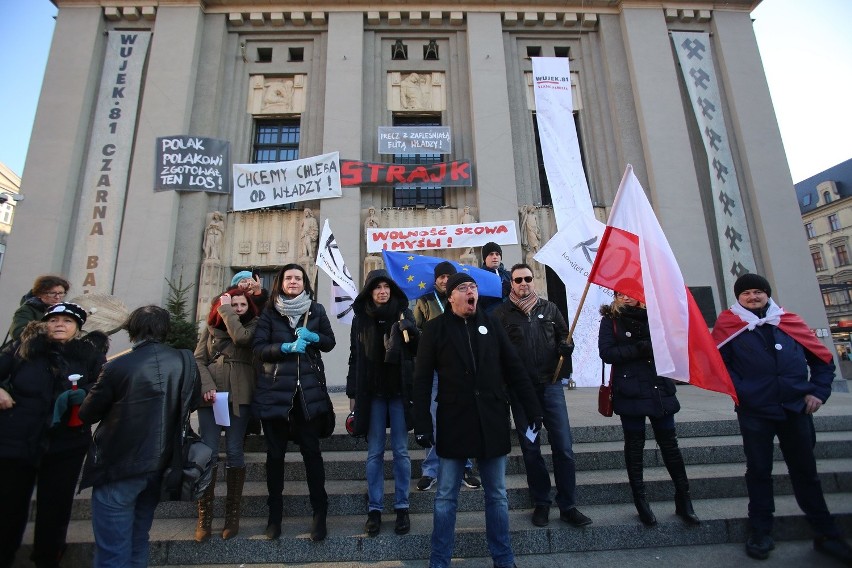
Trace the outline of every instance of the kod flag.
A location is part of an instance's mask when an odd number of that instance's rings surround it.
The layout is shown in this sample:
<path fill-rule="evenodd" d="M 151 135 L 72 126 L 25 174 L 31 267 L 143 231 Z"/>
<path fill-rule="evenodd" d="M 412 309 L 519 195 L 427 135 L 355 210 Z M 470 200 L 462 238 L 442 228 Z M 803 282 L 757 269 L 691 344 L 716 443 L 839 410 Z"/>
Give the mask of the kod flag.
<path fill-rule="evenodd" d="M 352 304 L 358 293 L 358 289 L 351 274 L 346 266 L 335 238 L 331 230 L 328 219 L 326 219 L 320 237 L 320 244 L 315 264 L 332 279 L 331 295 L 332 312 L 340 323 L 351 324 L 353 316 Z"/>
<path fill-rule="evenodd" d="M 442 258 L 398 252 L 382 251 L 385 266 L 391 278 L 398 284 L 410 299 L 416 299 L 425 294 L 434 290 L 434 269 L 437 264 L 446 260 Z M 501 279 L 498 275 L 482 269 L 448 260 L 455 267 L 457 271 L 469 274 L 477 283 L 480 296 L 502 297 Z"/>
<path fill-rule="evenodd" d="M 589 277 L 589 281 L 625 294 L 646 304 L 656 368 L 659 375 L 690 383 L 701 388 L 730 395 L 736 403 L 737 397 L 729 375 L 699 309 L 687 287 L 674 255 L 641 185 L 628 164 L 616 195 L 604 235 Z"/>

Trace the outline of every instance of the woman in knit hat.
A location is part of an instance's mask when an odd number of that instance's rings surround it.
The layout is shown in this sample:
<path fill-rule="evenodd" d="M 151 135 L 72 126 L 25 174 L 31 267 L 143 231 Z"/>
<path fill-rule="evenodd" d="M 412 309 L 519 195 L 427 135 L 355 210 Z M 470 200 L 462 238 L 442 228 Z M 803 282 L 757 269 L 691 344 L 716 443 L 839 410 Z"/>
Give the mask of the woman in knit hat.
<path fill-rule="evenodd" d="M 91 441 L 90 427 L 79 421 L 73 411 L 83 400 L 88 389 L 97 381 L 105 356 L 90 343 L 80 339 L 80 331 L 88 316 L 81 306 L 71 303 L 58 303 L 50 306 L 39 322 L 32 322 L 24 329 L 20 340 L 0 352 L 0 501 L 4 510 L 0 517 L 0 566 L 10 566 L 21 543 L 27 523 L 33 490 L 37 486 L 33 551 L 31 557 L 36 566 L 56 567 L 63 556 L 75 489 L 83 461 Z"/>

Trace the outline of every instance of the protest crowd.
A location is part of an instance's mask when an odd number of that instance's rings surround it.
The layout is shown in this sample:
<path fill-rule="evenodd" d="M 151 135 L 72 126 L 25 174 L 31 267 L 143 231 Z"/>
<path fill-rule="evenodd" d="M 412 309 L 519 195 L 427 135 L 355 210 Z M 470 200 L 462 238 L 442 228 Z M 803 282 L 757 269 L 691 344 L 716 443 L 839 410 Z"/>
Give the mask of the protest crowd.
<path fill-rule="evenodd" d="M 335 423 L 321 355 L 339 347 L 324 306 L 318 302 L 305 266 L 289 263 L 278 270 L 270 291 L 249 271 L 238 272 L 204 315 L 195 354 L 166 345 L 170 313 L 156 305 L 133 309 L 124 325 L 133 348 L 107 361 L 108 335 L 82 331 L 89 315 L 83 307 L 65 300 L 71 284 L 57 275 L 39 276 L 14 316 L 0 362 L 0 568 L 12 567 L 34 505 L 33 563 L 40 568 L 61 566 L 75 492 L 91 487 L 95 566 L 147 566 L 154 509 L 163 498 L 197 501 L 196 542 L 238 537 L 246 471 L 245 438 L 261 424 L 266 444 L 267 540 L 281 539 L 284 514 L 285 457 L 290 440 L 298 446 L 307 474 L 311 542 L 327 539 L 329 503 L 321 440 L 332 435 Z M 495 568 L 516 567 L 510 535 L 506 475 L 513 426 L 522 452 L 532 510 L 528 520 L 537 527 L 548 526 L 554 501 L 561 521 L 577 529 L 594 523 L 577 502 L 575 465 L 566 398 L 560 378 L 570 376 L 574 345 L 566 319 L 556 305 L 536 294 L 533 266 L 524 263 L 503 267 L 501 246 L 490 241 L 481 249 L 481 270 L 430 256 L 434 283 L 422 296 L 410 299 L 388 269 L 371 270 L 354 300 L 345 391 L 349 402 L 348 433 L 367 440 L 364 461 L 367 501 L 364 532 L 370 538 L 383 532 L 386 443 L 391 453 L 393 532 L 401 538 L 412 530 L 408 506 L 413 474 L 407 436 L 428 452 L 414 490 L 435 491 L 429 567 L 447 568 L 453 556 L 460 487 L 483 490 L 486 543 Z M 827 507 L 817 473 L 812 415 L 828 400 L 835 371 L 831 355 L 798 316 L 776 305 L 768 279 L 748 272 L 734 286 L 735 305 L 722 313 L 712 335 L 733 385 L 746 462 L 749 531 L 744 550 L 750 558 L 767 559 L 773 549 L 772 441 L 778 437 L 798 504 L 815 531 L 814 549 L 852 566 L 852 552 Z M 675 415 L 680 408 L 675 381 L 658 373 L 655 361 L 658 343 L 647 305 L 636 297 L 635 283 L 613 285 L 614 301 L 600 307 L 599 357 L 611 366 L 612 410 L 623 428 L 626 474 L 640 523 L 651 528 L 658 523 L 646 496 L 642 467 L 648 422 L 673 485 L 675 513 L 686 526 L 700 526 L 675 429 Z M 198 440 L 210 449 L 203 474 L 187 487 L 182 468 L 191 412 L 197 412 Z M 216 476 L 225 478 L 224 528 L 213 531 Z M 546 428 L 552 451 L 552 472 L 541 455 L 541 431 Z M 485 275 L 500 279 L 487 297 Z M 224 434 L 224 458 L 217 455 Z"/>

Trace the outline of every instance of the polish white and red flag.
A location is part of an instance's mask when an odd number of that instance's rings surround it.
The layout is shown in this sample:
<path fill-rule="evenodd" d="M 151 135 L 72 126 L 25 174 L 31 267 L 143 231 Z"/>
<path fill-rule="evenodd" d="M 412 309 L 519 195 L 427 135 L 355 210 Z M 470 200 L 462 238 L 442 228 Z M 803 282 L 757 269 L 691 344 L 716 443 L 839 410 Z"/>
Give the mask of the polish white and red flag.
<path fill-rule="evenodd" d="M 736 404 L 738 400 L 728 372 L 698 307 L 686 285 L 674 255 L 641 185 L 628 165 L 618 190 L 602 240 L 589 276 L 589 281 L 636 299 L 646 304 L 657 374 L 705 389 L 730 395 Z"/>

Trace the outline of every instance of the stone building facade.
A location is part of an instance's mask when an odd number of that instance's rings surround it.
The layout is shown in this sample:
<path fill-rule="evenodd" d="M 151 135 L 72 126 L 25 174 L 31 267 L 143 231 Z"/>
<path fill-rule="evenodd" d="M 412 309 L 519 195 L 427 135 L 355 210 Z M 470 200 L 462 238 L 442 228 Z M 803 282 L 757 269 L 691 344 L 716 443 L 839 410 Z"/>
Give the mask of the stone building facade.
<path fill-rule="evenodd" d="M 731 304 L 716 224 L 707 155 L 670 36 L 673 31 L 709 32 L 733 163 L 757 269 L 773 281 L 777 297 L 790 303 L 815 328 L 828 328 L 807 246 L 801 234 L 791 179 L 749 15 L 759 0 L 704 1 L 576 0 L 522 3 L 503 0 L 433 3 L 349 0 L 258 2 L 239 0 L 102 1 L 54 0 L 59 12 L 22 186 L 27 199 L 14 235 L 0 287 L 9 298 L 18 298 L 38 273 L 61 272 L 72 278 L 72 295 L 84 291 L 113 293 L 130 306 L 165 302 L 168 279 L 200 280 L 198 304 L 203 307 L 238 269 L 253 268 L 269 279 L 279 265 L 300 260 L 304 208 L 310 208 L 319 226 L 329 218 L 347 265 L 358 282 L 374 260 L 365 252 L 364 223 L 390 228 L 459 223 L 464 218 L 482 221 L 515 220 L 518 226 L 531 214 L 543 244 L 556 230 L 536 137 L 531 57 L 544 56 L 569 58 L 582 156 L 596 215 L 604 221 L 626 164 L 630 163 L 649 195 L 689 286 L 705 287 L 712 312 Z M 474 173 L 473 187 L 345 188 L 340 198 L 303 202 L 292 208 L 235 213 L 228 193 L 153 191 L 156 138 L 187 134 L 229 141 L 234 164 L 301 158 L 337 151 L 342 158 L 372 162 L 393 161 L 376 151 L 378 126 L 447 126 L 452 134 L 452 154 L 407 157 L 413 160 L 471 160 Z M 343 384 L 349 328 L 335 324 L 339 345 L 329 356 L 329 380 Z M 503 246 L 506 266 L 522 260 L 521 235 L 518 245 Z M 327 304 L 330 282 L 320 276 L 318 300 Z M 457 259 L 477 252 L 450 248 L 441 254 Z M 2 303 L 4 321 L 12 314 L 12 302 Z"/>

